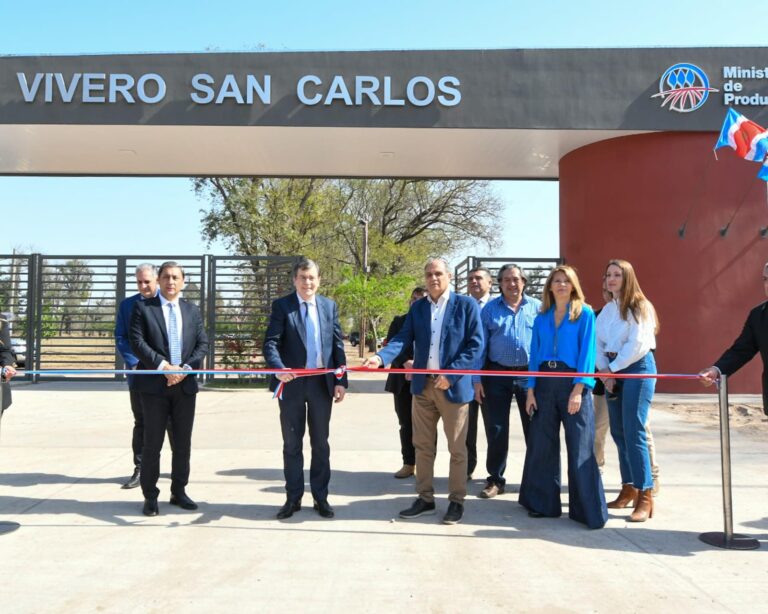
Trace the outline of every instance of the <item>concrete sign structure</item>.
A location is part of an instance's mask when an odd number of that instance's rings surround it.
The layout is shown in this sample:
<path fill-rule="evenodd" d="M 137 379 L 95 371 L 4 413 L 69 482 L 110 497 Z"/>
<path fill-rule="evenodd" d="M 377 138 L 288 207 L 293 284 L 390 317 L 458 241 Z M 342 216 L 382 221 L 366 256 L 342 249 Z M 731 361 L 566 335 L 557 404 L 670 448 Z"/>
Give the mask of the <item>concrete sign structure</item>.
<path fill-rule="evenodd" d="M 694 48 L 272 53 L 0 57 L 0 175 L 225 175 L 547 179 L 560 180 L 561 256 L 578 267 L 592 301 L 599 302 L 599 279 L 608 257 L 624 257 L 632 262 L 663 320 L 658 357 L 663 371 L 692 372 L 709 362 L 735 337 L 748 307 L 761 299 L 760 272 L 768 254 L 763 238 L 768 224 L 765 183 L 754 178 L 758 168 L 725 152 L 716 163 L 711 150 L 729 105 L 763 126 L 768 122 L 768 47 L 752 48 Z M 732 389 L 757 391 L 757 366 L 732 379 Z"/>

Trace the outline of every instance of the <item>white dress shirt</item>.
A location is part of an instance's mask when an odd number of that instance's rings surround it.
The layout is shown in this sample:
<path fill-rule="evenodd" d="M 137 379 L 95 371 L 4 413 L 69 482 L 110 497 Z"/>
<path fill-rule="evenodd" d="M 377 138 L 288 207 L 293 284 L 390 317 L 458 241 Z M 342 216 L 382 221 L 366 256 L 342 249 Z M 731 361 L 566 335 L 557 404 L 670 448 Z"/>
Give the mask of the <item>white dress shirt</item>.
<path fill-rule="evenodd" d="M 597 369 L 609 368 L 611 372 L 617 372 L 626 368 L 640 359 L 656 347 L 655 333 L 656 321 L 650 310 L 638 321 L 629 309 L 627 320 L 622 319 L 619 306 L 618 299 L 614 299 L 603 307 L 596 320 L 596 343 L 597 347 L 596 364 Z M 606 354 L 615 352 L 616 356 L 612 361 Z"/>
<path fill-rule="evenodd" d="M 431 329 L 431 334 L 429 351 L 426 369 L 440 369 L 440 342 L 442 334 L 443 322 L 447 304 L 450 297 L 450 288 L 438 298 L 437 302 L 433 301 L 429 294 L 427 296 L 430 306 L 431 312 L 431 319 L 430 323 Z"/>

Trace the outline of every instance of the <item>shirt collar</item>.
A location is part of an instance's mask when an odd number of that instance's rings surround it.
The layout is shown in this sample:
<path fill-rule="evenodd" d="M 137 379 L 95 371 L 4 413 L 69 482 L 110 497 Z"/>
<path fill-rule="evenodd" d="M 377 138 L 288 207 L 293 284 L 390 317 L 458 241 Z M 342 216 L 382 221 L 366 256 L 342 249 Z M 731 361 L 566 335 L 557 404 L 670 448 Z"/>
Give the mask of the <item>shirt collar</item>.
<path fill-rule="evenodd" d="M 297 291 L 296 294 L 297 299 L 300 305 L 306 302 L 310 305 L 314 307 L 316 304 L 316 295 L 312 297 L 313 298 L 307 300 L 303 299 Z"/>
<path fill-rule="evenodd" d="M 180 306 L 179 305 L 179 300 L 177 297 L 176 301 L 170 301 L 163 296 L 162 293 L 158 293 L 158 297 L 160 298 L 161 306 L 164 307 L 169 304 L 173 304 L 176 307 Z"/>
<path fill-rule="evenodd" d="M 479 303 L 482 307 L 483 306 L 489 302 L 491 297 L 490 292 L 489 292 L 479 299 L 477 299 L 478 305 Z"/>
<path fill-rule="evenodd" d="M 523 292 L 521 296 L 521 301 L 520 299 L 519 307 L 521 307 L 526 304 L 528 303 L 528 299 L 527 295 Z M 499 297 L 499 298 L 503 305 L 509 309 L 513 308 L 506 302 L 506 299 L 503 294 Z"/>
<path fill-rule="evenodd" d="M 432 300 L 431 296 L 427 293 L 427 299 L 431 305 L 441 306 L 449 300 L 451 289 L 450 291 L 450 286 L 438 299 L 436 302 Z"/>

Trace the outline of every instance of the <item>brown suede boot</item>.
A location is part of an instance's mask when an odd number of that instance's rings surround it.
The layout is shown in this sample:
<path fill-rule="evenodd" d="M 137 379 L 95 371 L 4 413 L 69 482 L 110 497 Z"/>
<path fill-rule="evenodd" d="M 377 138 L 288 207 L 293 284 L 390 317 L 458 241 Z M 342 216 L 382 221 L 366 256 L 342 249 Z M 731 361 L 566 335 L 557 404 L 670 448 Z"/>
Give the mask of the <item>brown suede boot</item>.
<path fill-rule="evenodd" d="M 648 519 L 653 517 L 654 505 L 652 489 L 647 489 L 641 491 L 635 508 L 628 520 L 630 522 L 644 522 Z"/>
<path fill-rule="evenodd" d="M 621 509 L 636 505 L 639 491 L 631 484 L 623 484 L 620 492 L 617 498 L 613 501 L 607 503 L 607 508 L 617 509 Z"/>
<path fill-rule="evenodd" d="M 402 479 L 410 477 L 414 475 L 415 471 L 415 466 L 413 465 L 404 464 L 403 467 L 394 474 L 394 477 L 398 479 Z"/>

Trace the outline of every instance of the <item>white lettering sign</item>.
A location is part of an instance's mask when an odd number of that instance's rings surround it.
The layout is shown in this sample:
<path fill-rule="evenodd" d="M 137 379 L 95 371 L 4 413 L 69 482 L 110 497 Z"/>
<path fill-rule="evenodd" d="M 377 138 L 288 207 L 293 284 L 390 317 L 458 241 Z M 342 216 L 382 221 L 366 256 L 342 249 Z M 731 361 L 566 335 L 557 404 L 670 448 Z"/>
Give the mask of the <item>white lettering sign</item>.
<path fill-rule="evenodd" d="M 437 80 L 423 75 L 414 76 L 403 82 L 391 76 L 356 75 L 351 77 L 337 74 L 325 79 L 310 73 L 299 78 L 296 83 L 295 93 L 298 101 L 307 106 L 331 106 L 357 107 L 365 105 L 392 107 L 425 107 L 436 104 L 446 107 L 457 106 L 461 101 L 460 80 L 454 76 L 443 76 Z M 22 97 L 26 103 L 138 104 L 157 104 L 165 99 L 168 89 L 165 79 L 155 72 L 136 76 L 126 73 L 78 72 L 74 73 L 48 72 L 29 75 L 18 71 L 17 78 Z M 191 76 L 189 98 L 196 105 L 249 106 L 256 104 L 270 105 L 272 101 L 272 88 L 271 75 L 237 74 L 227 73 L 222 76 L 215 76 L 208 73 L 199 73 Z"/>

